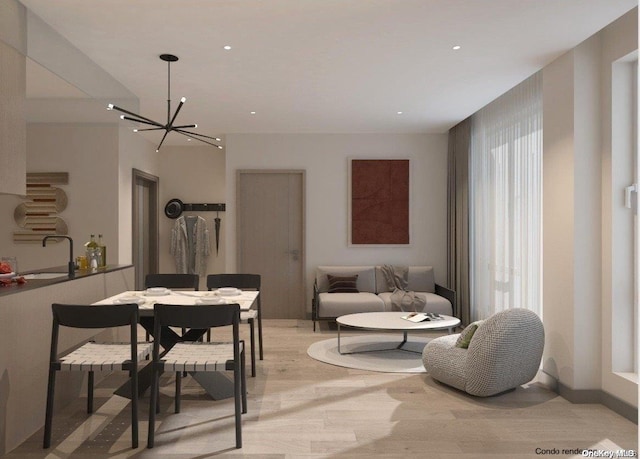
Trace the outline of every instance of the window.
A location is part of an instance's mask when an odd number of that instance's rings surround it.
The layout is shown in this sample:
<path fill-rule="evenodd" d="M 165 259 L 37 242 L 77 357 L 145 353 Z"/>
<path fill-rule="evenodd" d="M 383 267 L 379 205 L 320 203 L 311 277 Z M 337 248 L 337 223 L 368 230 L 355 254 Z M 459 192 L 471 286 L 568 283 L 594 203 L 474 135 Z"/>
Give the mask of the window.
<path fill-rule="evenodd" d="M 542 187 L 542 112 L 541 75 L 537 73 L 474 115 L 472 121 L 470 176 L 471 239 L 471 315 L 474 320 L 485 318 L 501 310 L 517 307 L 528 308 L 541 315 L 541 219 Z"/>
<path fill-rule="evenodd" d="M 640 264 L 640 226 L 638 222 L 638 187 L 640 180 L 638 154 L 638 140 L 637 69 L 638 63 L 637 52 L 614 62 L 612 69 L 612 118 L 611 159 L 611 273 L 612 284 L 611 301 L 612 339 L 611 348 L 612 370 L 618 373 L 638 373 L 637 359 L 638 339 L 637 335 Z"/>

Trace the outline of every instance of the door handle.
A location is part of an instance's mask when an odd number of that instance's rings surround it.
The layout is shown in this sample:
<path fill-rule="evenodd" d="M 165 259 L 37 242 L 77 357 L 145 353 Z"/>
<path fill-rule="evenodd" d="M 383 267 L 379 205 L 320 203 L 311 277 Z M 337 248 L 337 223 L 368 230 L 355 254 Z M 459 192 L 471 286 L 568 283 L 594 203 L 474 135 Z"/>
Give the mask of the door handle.
<path fill-rule="evenodd" d="M 632 193 L 637 193 L 638 191 L 638 185 L 634 183 L 634 184 L 631 185 L 625 188 L 625 207 L 631 209 L 632 207 Z"/>

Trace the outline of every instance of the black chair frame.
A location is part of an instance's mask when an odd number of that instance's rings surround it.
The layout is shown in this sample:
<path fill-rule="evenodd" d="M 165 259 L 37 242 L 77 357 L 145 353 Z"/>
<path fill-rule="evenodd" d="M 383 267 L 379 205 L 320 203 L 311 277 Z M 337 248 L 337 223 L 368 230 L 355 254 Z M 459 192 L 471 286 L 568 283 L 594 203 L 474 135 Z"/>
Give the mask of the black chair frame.
<path fill-rule="evenodd" d="M 129 371 L 130 376 L 133 387 L 137 387 L 138 382 L 137 353 L 137 342 L 138 304 L 110 305 L 73 305 L 56 303 L 52 305 L 53 321 L 51 339 L 50 358 L 43 449 L 50 448 L 51 441 L 56 371 L 61 370 L 61 361 L 58 357 L 58 347 L 60 327 L 81 328 L 88 329 L 111 328 L 125 326 L 130 326 L 131 359 L 123 364 L 123 370 Z M 132 429 L 132 448 L 138 448 L 138 400 L 137 391 L 132 391 L 131 405 Z M 93 407 L 94 371 L 88 371 L 87 413 L 93 413 Z"/>
<path fill-rule="evenodd" d="M 145 275 L 145 288 L 162 287 L 170 289 L 192 289 L 198 292 L 199 288 L 199 274 L 174 273 L 155 273 Z M 149 341 L 150 337 L 148 331 L 146 334 L 146 340 Z M 182 329 L 182 334 L 186 334 L 186 329 Z"/>
<path fill-rule="evenodd" d="M 244 342 L 239 337 L 240 309 L 239 304 L 188 306 L 160 304 L 154 304 L 155 311 L 153 361 L 153 374 L 149 414 L 148 448 L 154 448 L 156 414 L 159 410 L 159 378 L 164 369 L 164 362 L 161 358 L 171 349 L 166 349 L 161 354 L 160 343 L 162 339 L 162 331 L 167 327 L 177 327 L 188 328 L 192 333 L 199 329 L 202 337 L 207 329 L 231 325 L 233 336 L 233 362 L 227 362 L 226 369 L 234 372 L 234 379 L 236 448 L 242 448 L 241 421 L 241 414 L 247 412 L 246 384 Z M 180 412 L 180 402 L 181 372 L 176 372 L 175 405 L 175 413 Z M 207 343 L 202 346 L 215 346 L 215 343 Z M 244 349 L 240 352 L 240 342 Z"/>
<path fill-rule="evenodd" d="M 255 290 L 259 291 L 261 287 L 261 276 L 257 274 L 231 273 L 225 273 L 221 274 L 212 274 L 207 276 L 207 288 L 210 290 L 225 287 L 235 287 L 240 289 Z M 256 377 L 255 346 L 255 328 L 254 319 L 249 319 L 248 323 L 250 327 L 251 357 L 251 373 L 252 377 Z M 259 359 L 263 360 L 262 314 L 261 307 L 261 296 L 258 294 L 257 303 L 258 338 L 259 352 Z M 207 336 L 210 341 L 210 333 Z"/>
<path fill-rule="evenodd" d="M 147 274 L 145 278 L 145 288 L 159 287 L 172 288 L 176 289 L 180 288 L 187 289 L 199 290 L 199 275 L 195 274 L 155 273 L 157 274 Z"/>

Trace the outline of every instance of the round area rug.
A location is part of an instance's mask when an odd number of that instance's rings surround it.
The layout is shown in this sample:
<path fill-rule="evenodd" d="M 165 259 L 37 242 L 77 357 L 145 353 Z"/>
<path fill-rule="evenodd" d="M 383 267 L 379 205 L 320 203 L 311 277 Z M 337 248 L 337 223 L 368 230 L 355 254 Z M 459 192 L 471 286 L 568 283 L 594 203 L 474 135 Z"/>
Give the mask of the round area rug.
<path fill-rule="evenodd" d="M 356 352 L 349 354 L 339 354 L 337 346 L 337 337 L 314 343 L 307 350 L 308 355 L 316 360 L 338 366 L 356 369 L 383 372 L 416 373 L 426 373 L 422 360 L 422 350 L 431 338 L 411 336 L 403 348 L 418 352 L 410 352 L 394 349 L 402 341 L 402 335 L 365 334 L 354 336 L 341 336 L 341 352 Z"/>

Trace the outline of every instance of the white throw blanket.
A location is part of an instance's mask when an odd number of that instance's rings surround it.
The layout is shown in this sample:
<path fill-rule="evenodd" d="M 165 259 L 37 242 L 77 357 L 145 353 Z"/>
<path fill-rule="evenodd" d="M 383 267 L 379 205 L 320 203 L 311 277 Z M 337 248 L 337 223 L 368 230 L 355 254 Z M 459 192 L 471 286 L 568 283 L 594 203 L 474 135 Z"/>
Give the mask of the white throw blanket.
<path fill-rule="evenodd" d="M 386 279 L 388 288 L 392 291 L 391 299 L 392 309 L 397 310 L 411 312 L 422 312 L 426 304 L 426 300 L 412 291 L 408 290 L 408 266 L 399 266 L 383 265 L 381 269 Z"/>

